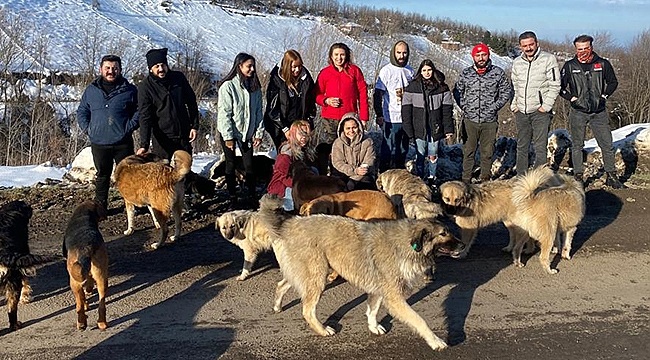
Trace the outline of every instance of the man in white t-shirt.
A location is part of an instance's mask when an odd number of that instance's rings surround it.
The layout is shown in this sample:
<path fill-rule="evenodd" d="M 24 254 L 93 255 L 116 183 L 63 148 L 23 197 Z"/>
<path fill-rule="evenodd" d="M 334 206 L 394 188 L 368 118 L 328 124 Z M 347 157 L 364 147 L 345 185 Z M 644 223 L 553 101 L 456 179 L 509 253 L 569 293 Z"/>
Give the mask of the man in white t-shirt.
<path fill-rule="evenodd" d="M 381 151 L 379 167 L 381 172 L 392 168 L 404 168 L 406 155 L 408 151 L 409 141 L 408 137 L 402 128 L 401 101 L 403 90 L 409 83 L 413 77 L 414 71 L 408 64 L 409 54 L 409 45 L 404 41 L 399 41 L 393 45 L 390 55 L 390 63 L 381 68 L 375 87 L 373 99 L 373 106 L 376 116 L 376 122 L 382 129 L 384 137 Z"/>

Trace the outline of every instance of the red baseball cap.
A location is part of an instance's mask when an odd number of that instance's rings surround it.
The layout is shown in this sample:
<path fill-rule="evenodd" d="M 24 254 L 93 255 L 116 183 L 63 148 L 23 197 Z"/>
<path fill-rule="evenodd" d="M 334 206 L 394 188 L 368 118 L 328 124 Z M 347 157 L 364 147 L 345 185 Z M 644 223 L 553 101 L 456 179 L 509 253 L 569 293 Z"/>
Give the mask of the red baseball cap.
<path fill-rule="evenodd" d="M 484 52 L 488 54 L 489 56 L 490 52 L 488 46 L 483 43 L 479 43 L 472 48 L 471 55 L 474 56 L 478 53 L 480 52 Z"/>

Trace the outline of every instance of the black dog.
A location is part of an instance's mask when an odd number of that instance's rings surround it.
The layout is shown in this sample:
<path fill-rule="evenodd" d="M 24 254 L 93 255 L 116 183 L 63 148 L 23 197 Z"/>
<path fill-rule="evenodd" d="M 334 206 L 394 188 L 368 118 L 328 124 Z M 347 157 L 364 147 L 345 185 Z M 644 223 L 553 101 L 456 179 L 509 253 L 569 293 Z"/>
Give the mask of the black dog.
<path fill-rule="evenodd" d="M 58 258 L 54 256 L 42 256 L 30 254 L 28 242 L 28 229 L 29 221 L 33 213 L 31 206 L 22 201 L 13 201 L 0 207 L 0 288 L 4 288 L 9 320 L 9 327 L 11 331 L 19 329 L 21 325 L 17 317 L 17 310 L 19 299 L 28 303 L 31 292 L 27 276 L 33 276 L 35 272 L 34 266 L 54 260 Z"/>

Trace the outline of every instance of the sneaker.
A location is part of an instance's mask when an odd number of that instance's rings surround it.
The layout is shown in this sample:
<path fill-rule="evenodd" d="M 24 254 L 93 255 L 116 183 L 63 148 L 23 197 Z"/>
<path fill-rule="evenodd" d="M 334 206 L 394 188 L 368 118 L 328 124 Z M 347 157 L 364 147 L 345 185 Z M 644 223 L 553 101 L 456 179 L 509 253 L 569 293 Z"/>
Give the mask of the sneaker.
<path fill-rule="evenodd" d="M 619 181 L 618 177 L 614 174 L 607 172 L 606 174 L 606 178 L 605 185 L 613 189 L 619 189 L 626 188 L 626 186 Z"/>

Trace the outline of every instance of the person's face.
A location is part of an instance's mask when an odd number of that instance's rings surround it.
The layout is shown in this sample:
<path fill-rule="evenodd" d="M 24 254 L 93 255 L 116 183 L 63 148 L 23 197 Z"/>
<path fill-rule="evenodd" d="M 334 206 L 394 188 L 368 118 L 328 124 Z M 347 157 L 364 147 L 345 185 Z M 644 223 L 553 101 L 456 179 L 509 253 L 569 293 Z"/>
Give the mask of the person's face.
<path fill-rule="evenodd" d="M 406 63 L 408 56 L 408 48 L 405 44 L 401 43 L 395 47 L 395 58 L 399 65 L 406 65 Z"/>
<path fill-rule="evenodd" d="M 242 74 L 246 77 L 252 77 L 255 71 L 255 64 L 254 60 L 250 59 L 249 59 L 239 65 L 239 69 Z"/>
<path fill-rule="evenodd" d="M 309 140 L 309 127 L 305 127 L 300 129 L 301 130 L 296 133 L 296 141 L 298 145 L 302 147 L 306 146 Z"/>
<path fill-rule="evenodd" d="M 332 55 L 332 60 L 333 64 L 337 67 L 342 67 L 346 61 L 346 57 L 345 50 L 340 48 L 338 48 L 333 50 Z"/>
<path fill-rule="evenodd" d="M 346 120 L 343 128 L 344 134 L 347 138 L 352 139 L 359 133 L 359 128 L 357 122 L 354 120 Z"/>
<path fill-rule="evenodd" d="M 300 75 L 302 68 L 302 64 L 301 64 L 297 61 L 292 61 L 291 66 L 291 72 L 292 76 L 297 77 Z"/>
<path fill-rule="evenodd" d="M 160 78 L 164 78 L 168 72 L 169 68 L 168 68 L 167 64 L 161 63 L 159 63 L 153 66 L 152 66 L 150 70 L 153 75 Z"/>
<path fill-rule="evenodd" d="M 480 51 L 473 55 L 473 59 L 475 64 L 477 68 L 483 68 L 486 66 L 489 59 L 489 53 L 482 51 Z"/>
<path fill-rule="evenodd" d="M 521 51 L 525 53 L 525 54 L 528 58 L 532 58 L 537 50 L 538 49 L 538 45 L 537 41 L 533 38 L 527 38 L 519 41 L 519 43 Z"/>
<path fill-rule="evenodd" d="M 421 74 L 423 78 L 428 80 L 429 79 L 432 77 L 433 73 L 433 68 L 427 65 L 424 65 L 421 70 Z"/>
<path fill-rule="evenodd" d="M 583 57 L 588 57 L 591 55 L 592 49 L 590 42 L 586 41 L 588 42 L 576 42 L 575 44 L 576 54 L 577 54 L 579 58 L 585 56 Z"/>
<path fill-rule="evenodd" d="M 100 70 L 101 76 L 104 81 L 111 83 L 115 81 L 120 77 L 121 73 L 121 69 L 119 63 L 116 61 L 104 61 L 101 65 Z"/>

